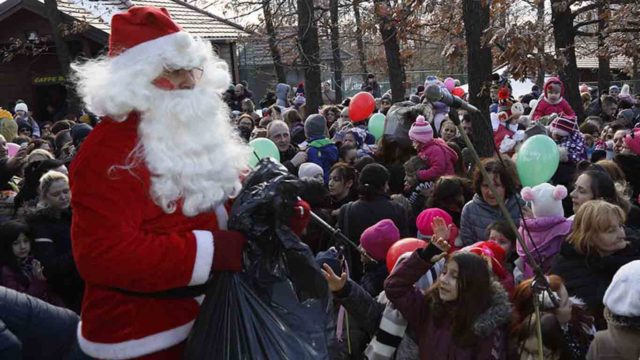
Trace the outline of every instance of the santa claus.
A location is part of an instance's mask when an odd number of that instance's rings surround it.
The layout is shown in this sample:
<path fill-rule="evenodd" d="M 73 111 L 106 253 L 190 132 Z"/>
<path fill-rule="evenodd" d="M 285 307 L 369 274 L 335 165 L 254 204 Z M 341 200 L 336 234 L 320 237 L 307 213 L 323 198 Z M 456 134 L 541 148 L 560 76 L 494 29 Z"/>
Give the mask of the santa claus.
<path fill-rule="evenodd" d="M 215 55 L 209 43 L 186 33 L 174 23 L 165 9 L 146 7 L 135 7 L 113 17 L 108 56 L 73 66 L 78 90 L 88 109 L 103 118 L 84 143 L 72 164 L 70 173 L 74 212 L 72 229 L 73 251 L 78 270 L 87 283 L 78 333 L 80 347 L 89 356 L 106 359 L 145 358 L 180 358 L 185 341 L 199 309 L 199 297 L 194 296 L 193 287 L 206 283 L 212 271 L 240 271 L 244 238 L 237 232 L 226 231 L 227 214 L 223 203 L 241 187 L 239 176 L 244 169 L 249 152 L 232 130 L 229 122 L 228 109 L 220 97 L 230 82 L 229 72 L 225 63 Z"/>

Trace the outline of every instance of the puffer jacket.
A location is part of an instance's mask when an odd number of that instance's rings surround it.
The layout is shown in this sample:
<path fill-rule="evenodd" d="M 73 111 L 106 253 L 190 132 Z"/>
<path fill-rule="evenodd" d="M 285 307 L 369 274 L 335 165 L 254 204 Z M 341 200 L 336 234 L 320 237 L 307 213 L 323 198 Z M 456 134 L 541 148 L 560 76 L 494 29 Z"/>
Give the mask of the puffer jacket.
<path fill-rule="evenodd" d="M 418 156 L 430 166 L 427 170 L 418 170 L 418 177 L 420 181 L 434 181 L 442 176 L 449 175 L 455 175 L 455 164 L 458 158 L 456 152 L 452 149 L 441 139 L 434 139 L 420 150 Z"/>
<path fill-rule="evenodd" d="M 524 219 L 519 229 L 519 232 L 535 259 L 541 266 L 544 273 L 547 273 L 551 266 L 552 260 L 559 251 L 567 236 L 571 231 L 573 221 L 560 216 L 554 217 L 546 217 L 531 219 Z M 526 256 L 524 250 L 519 242 L 517 244 L 517 252 L 524 265 L 524 270 L 523 272 L 525 279 L 533 277 L 533 269 L 526 261 Z"/>
<path fill-rule="evenodd" d="M 462 242 L 464 246 L 472 245 L 477 242 L 486 240 L 487 236 L 486 229 L 492 222 L 504 220 L 502 213 L 498 207 L 492 207 L 482 199 L 482 197 L 476 194 L 471 201 L 466 204 L 463 208 L 461 217 L 460 236 Z M 506 200 L 505 204 L 513 220 L 517 225 L 520 221 L 520 215 L 517 202 L 521 201 L 515 194 Z"/>
<path fill-rule="evenodd" d="M 595 327 L 599 330 L 606 328 L 606 324 L 603 314 L 603 297 L 615 274 L 620 267 L 634 260 L 640 259 L 640 250 L 633 241 L 625 248 L 611 255 L 602 257 L 597 254 L 582 255 L 572 245 L 566 242 L 562 245 L 559 253 L 553 261 L 551 273 L 562 277 L 569 295 L 580 298 L 585 302 L 588 313 L 595 318 Z"/>

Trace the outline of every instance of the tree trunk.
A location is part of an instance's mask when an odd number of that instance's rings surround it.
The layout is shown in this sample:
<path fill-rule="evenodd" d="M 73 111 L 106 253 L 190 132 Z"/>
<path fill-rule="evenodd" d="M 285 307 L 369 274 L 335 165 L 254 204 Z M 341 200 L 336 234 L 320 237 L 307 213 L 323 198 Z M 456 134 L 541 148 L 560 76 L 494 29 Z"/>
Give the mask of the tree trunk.
<path fill-rule="evenodd" d="M 364 46 L 363 37 L 361 17 L 360 13 L 359 4 L 359 0 L 353 0 L 353 6 L 354 14 L 356 29 L 356 43 L 358 52 L 358 56 L 359 62 L 361 69 L 363 81 L 366 81 L 368 72 L 367 68 L 366 57 Z"/>
<path fill-rule="evenodd" d="M 286 83 L 286 75 L 282 61 L 281 55 L 278 47 L 277 40 L 277 35 L 273 21 L 273 15 L 270 6 L 271 0 L 263 0 L 262 2 L 264 19 L 265 23 L 265 27 L 267 34 L 269 47 L 278 83 Z"/>
<path fill-rule="evenodd" d="M 538 0 L 537 9 L 537 22 L 538 28 L 542 34 L 547 33 L 544 31 L 545 19 L 545 0 Z M 546 72 L 544 67 L 541 62 L 538 71 L 536 78 L 536 84 L 542 89 L 544 84 L 545 76 Z M 538 53 L 542 56 L 545 51 L 545 37 L 543 36 L 538 46 Z"/>
<path fill-rule="evenodd" d="M 58 10 L 56 0 L 45 0 L 45 11 L 50 24 L 56 49 L 56 53 L 62 74 L 65 79 L 65 85 L 67 92 L 66 96 L 67 112 L 79 116 L 82 108 L 82 104 L 77 94 L 74 84 L 69 80 L 71 59 L 71 55 L 68 47 L 60 31 L 60 26 L 62 23 L 62 19 L 61 14 Z"/>
<path fill-rule="evenodd" d="M 492 128 L 489 119 L 489 109 L 491 102 L 486 82 L 490 82 L 492 71 L 492 58 L 491 47 L 483 47 L 481 37 L 488 26 L 490 17 L 489 13 L 490 9 L 488 5 L 483 6 L 482 2 L 475 0 L 463 0 L 463 18 L 467 50 L 467 69 L 469 89 L 469 102 L 477 107 L 482 112 L 472 114 L 473 133 L 474 145 L 480 157 L 490 157 L 494 152 Z"/>
<path fill-rule="evenodd" d="M 306 115 L 317 113 L 322 103 L 321 86 L 321 76 L 318 33 L 314 11 L 314 7 L 313 0 L 297 0 L 298 30 L 298 46 L 300 53 L 299 57 L 304 68 L 306 108 Z"/>
<path fill-rule="evenodd" d="M 574 17 L 566 1 L 562 0 L 551 0 L 553 30 L 556 55 L 565 57 L 565 63 L 558 75 L 564 84 L 565 91 L 564 96 L 578 117 L 581 122 L 584 118 L 584 111 L 579 93 L 579 88 L 578 70 L 576 61 L 575 46 L 575 34 L 573 25 Z"/>
<path fill-rule="evenodd" d="M 633 59 L 632 70 L 633 68 L 633 79 L 640 79 L 639 59 L 638 56 L 634 56 Z M 635 81 L 634 84 L 634 88 L 633 93 L 635 94 L 640 93 L 640 81 Z"/>
<path fill-rule="evenodd" d="M 340 46 L 339 19 L 339 0 L 330 0 L 331 35 L 331 42 L 333 61 L 333 70 L 334 74 L 333 78 L 335 87 L 335 103 L 340 104 L 342 101 L 342 89 L 343 83 L 342 78 L 343 64 L 341 59 Z"/>
<path fill-rule="evenodd" d="M 611 80 L 610 58 L 607 51 L 604 53 L 598 53 L 598 86 L 599 92 L 609 88 Z M 607 25 L 607 15 L 608 5 L 606 1 L 598 8 L 598 49 L 599 51 L 606 48 L 606 37 L 605 32 Z"/>
<path fill-rule="evenodd" d="M 405 88 L 404 84 L 406 79 L 405 75 L 404 66 L 401 59 L 400 46 L 397 36 L 397 28 L 390 16 L 389 11 L 391 6 L 388 0 L 374 0 L 375 12 L 377 17 L 385 51 L 388 69 L 388 74 L 392 96 L 393 103 L 404 101 L 405 95 Z"/>

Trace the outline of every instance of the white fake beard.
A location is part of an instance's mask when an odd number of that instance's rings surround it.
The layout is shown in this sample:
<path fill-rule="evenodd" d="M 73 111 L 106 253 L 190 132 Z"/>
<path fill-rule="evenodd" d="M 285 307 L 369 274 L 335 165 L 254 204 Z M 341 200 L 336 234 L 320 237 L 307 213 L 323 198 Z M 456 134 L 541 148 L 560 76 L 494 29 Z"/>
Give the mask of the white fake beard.
<path fill-rule="evenodd" d="M 158 89 L 149 83 L 151 104 L 142 114 L 138 132 L 141 141 L 134 154 L 143 158 L 151 174 L 151 185 L 150 194 L 154 202 L 167 213 L 173 213 L 181 200 L 183 215 L 192 216 L 211 210 L 238 192 L 241 188 L 240 175 L 246 168 L 249 151 L 232 129 L 229 120 L 229 110 L 215 90 L 210 87 L 198 86 L 192 90 L 178 90 L 166 91 Z"/>

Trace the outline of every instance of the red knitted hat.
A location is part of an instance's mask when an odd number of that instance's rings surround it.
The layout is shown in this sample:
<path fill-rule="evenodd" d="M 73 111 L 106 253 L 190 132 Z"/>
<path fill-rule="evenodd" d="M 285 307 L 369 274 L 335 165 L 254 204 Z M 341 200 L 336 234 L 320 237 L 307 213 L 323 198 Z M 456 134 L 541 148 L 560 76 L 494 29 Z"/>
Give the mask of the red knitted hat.
<path fill-rule="evenodd" d="M 492 265 L 492 269 L 494 273 L 499 279 L 503 279 L 506 275 L 506 271 L 504 267 L 505 258 L 505 254 L 504 249 L 494 242 L 490 241 L 485 241 L 476 243 L 467 248 L 465 248 L 461 251 L 468 251 L 474 253 L 483 257 L 487 257 L 491 259 Z"/>
<path fill-rule="evenodd" d="M 567 136 L 574 132 L 578 130 L 577 126 L 576 119 L 563 116 L 565 114 L 561 114 L 561 115 L 552 121 L 550 125 L 552 131 L 556 131 L 563 136 Z"/>
<path fill-rule="evenodd" d="M 626 135 L 625 139 L 624 140 L 627 148 L 632 152 L 637 155 L 640 155 L 640 129 L 633 129 L 633 130 L 630 134 Z"/>
<path fill-rule="evenodd" d="M 172 34 L 180 32 L 181 28 L 171 18 L 168 12 L 165 8 L 148 7 L 132 7 L 126 12 L 120 13 L 113 16 L 111 24 L 111 33 L 109 43 L 109 56 L 113 57 L 139 45 L 152 42 Z"/>

